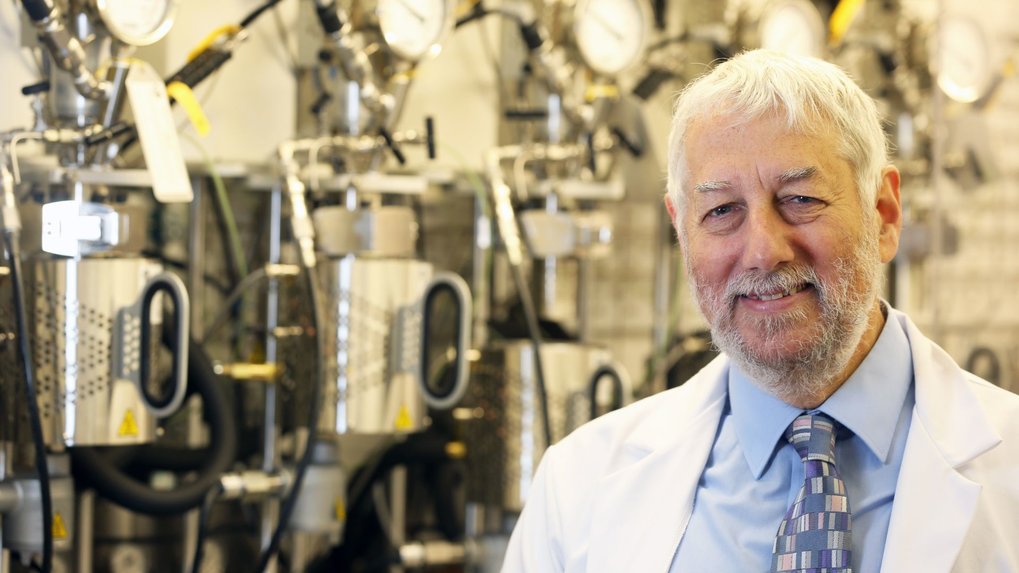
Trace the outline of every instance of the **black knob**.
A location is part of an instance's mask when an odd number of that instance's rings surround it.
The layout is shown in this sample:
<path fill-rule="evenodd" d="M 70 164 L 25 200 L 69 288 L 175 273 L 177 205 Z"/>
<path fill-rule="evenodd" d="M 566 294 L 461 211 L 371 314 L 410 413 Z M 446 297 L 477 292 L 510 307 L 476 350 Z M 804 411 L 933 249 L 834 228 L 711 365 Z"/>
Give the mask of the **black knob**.
<path fill-rule="evenodd" d="M 50 90 L 50 83 L 46 79 L 37 83 L 28 85 L 21 88 L 21 93 L 26 96 L 29 96 L 47 92 Z"/>
<path fill-rule="evenodd" d="M 432 116 L 428 116 L 425 118 L 426 140 L 428 158 L 433 161 L 437 156 L 436 149 L 436 141 L 435 136 L 434 121 Z"/>

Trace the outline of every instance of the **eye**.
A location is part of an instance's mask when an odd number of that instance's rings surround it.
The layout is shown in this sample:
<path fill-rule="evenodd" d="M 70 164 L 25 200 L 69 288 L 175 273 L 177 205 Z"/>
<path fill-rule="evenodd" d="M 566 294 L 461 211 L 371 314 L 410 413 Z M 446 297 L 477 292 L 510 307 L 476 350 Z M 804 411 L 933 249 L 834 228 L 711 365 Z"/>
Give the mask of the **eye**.
<path fill-rule="evenodd" d="M 780 209 L 788 222 L 793 223 L 806 223 L 812 221 L 818 217 L 826 206 L 826 202 L 818 198 L 804 195 L 791 195 L 780 200 Z"/>
<path fill-rule="evenodd" d="M 732 212 L 734 207 L 730 204 L 727 204 L 716 207 L 712 209 L 707 213 L 706 218 L 716 218 L 721 217 Z"/>
<path fill-rule="evenodd" d="M 815 204 L 819 202 L 817 199 L 811 197 L 800 195 L 790 197 L 787 201 L 796 204 L 802 205 L 806 205 Z"/>

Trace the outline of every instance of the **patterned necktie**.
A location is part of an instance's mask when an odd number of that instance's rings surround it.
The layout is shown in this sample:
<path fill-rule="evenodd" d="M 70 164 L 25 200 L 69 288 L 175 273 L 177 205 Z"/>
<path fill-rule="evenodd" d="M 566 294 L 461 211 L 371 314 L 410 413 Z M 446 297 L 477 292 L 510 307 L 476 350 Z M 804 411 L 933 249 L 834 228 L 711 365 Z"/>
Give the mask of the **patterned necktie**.
<path fill-rule="evenodd" d="M 804 463 L 805 481 L 779 527 L 773 549 L 772 572 L 833 573 L 852 573 L 851 550 L 851 515 L 844 482 L 837 472 L 834 453 L 835 437 L 835 422 L 820 411 L 801 415 L 794 420 L 784 436 L 796 449 Z"/>

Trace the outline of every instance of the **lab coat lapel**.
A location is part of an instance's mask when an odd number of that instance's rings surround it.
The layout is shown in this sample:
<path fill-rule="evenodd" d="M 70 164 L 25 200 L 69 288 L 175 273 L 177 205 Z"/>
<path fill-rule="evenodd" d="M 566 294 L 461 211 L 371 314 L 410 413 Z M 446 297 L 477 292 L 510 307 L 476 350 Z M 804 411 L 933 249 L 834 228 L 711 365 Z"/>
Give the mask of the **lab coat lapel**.
<path fill-rule="evenodd" d="M 623 571 L 664 572 L 668 570 L 673 554 L 690 518 L 697 485 L 711 448 L 726 398 L 728 362 L 720 356 L 683 387 L 676 391 L 671 404 L 647 420 L 624 446 L 633 461 L 600 480 L 593 509 L 587 573 Z"/>
<path fill-rule="evenodd" d="M 976 509 L 981 486 L 962 475 L 957 468 L 996 446 L 1002 440 L 988 422 L 964 375 L 944 351 L 925 338 L 904 315 L 898 314 L 910 339 L 913 353 L 916 401 L 897 486 L 882 565 L 883 572 L 924 571 L 928 573 L 949 572 L 956 560 Z"/>

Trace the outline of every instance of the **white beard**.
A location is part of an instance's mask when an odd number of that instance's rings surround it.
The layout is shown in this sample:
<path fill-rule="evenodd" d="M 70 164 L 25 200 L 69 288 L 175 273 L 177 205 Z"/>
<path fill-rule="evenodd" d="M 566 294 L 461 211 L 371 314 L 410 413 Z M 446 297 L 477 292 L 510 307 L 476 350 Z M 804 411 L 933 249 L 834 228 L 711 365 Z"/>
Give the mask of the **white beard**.
<path fill-rule="evenodd" d="M 793 402 L 798 398 L 817 396 L 847 367 L 867 328 L 869 316 L 879 292 L 880 268 L 877 233 L 868 227 L 860 241 L 861 248 L 848 257 L 835 260 L 835 278 L 823 282 L 813 269 L 804 265 L 784 267 L 770 273 L 749 271 L 731 279 L 721 296 L 698 283 L 688 264 L 688 278 L 698 303 L 709 320 L 714 345 L 728 356 L 756 384 L 784 401 Z M 813 285 L 821 308 L 820 319 L 813 327 L 814 332 L 792 352 L 777 356 L 760 351 L 743 337 L 734 317 L 739 295 L 754 292 L 772 292 L 789 290 L 805 283 Z M 806 320 L 806 312 L 801 308 L 783 315 L 759 318 L 754 328 L 758 336 L 772 336 Z"/>

